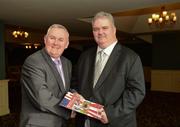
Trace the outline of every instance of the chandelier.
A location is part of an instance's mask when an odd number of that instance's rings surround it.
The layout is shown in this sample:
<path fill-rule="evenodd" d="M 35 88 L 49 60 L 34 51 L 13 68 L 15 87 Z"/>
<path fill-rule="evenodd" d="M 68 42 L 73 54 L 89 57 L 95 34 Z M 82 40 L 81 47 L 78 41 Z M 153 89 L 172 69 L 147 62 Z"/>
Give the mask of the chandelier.
<path fill-rule="evenodd" d="M 169 12 L 165 11 L 165 7 L 162 7 L 161 10 L 160 14 L 155 14 L 157 13 L 151 14 L 153 15 L 149 18 L 148 19 L 148 23 L 151 27 L 151 25 L 155 25 L 156 27 L 160 27 L 160 28 L 166 25 L 170 25 L 169 26 L 176 23 L 177 19 L 177 17 L 175 13 L 176 12 L 168 13 Z"/>
<path fill-rule="evenodd" d="M 13 31 L 12 33 L 13 37 L 18 38 L 20 37 L 23 38 L 21 37 L 26 38 L 29 36 L 29 33 L 25 31 L 21 30 L 16 30 L 18 31 Z"/>

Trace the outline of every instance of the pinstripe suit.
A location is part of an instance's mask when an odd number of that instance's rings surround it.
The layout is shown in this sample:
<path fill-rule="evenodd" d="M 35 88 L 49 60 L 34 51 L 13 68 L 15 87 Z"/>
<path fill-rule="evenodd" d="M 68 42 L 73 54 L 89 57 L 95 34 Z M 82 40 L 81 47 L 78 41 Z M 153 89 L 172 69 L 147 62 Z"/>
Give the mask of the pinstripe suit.
<path fill-rule="evenodd" d="M 26 59 L 22 68 L 21 82 L 22 88 L 22 104 L 21 117 L 20 126 L 23 127 L 28 126 L 26 127 L 33 125 L 31 126 L 51 127 L 64 127 L 66 120 L 70 117 L 70 113 L 67 109 L 63 108 L 58 105 L 61 100 L 66 92 L 70 89 L 71 69 L 71 64 L 69 60 L 62 56 L 60 58 L 62 62 L 62 66 L 64 71 L 64 75 L 66 84 L 66 89 L 64 88 L 63 83 L 54 63 L 53 62 L 51 58 L 47 53 L 45 49 L 42 49 L 31 55 Z"/>

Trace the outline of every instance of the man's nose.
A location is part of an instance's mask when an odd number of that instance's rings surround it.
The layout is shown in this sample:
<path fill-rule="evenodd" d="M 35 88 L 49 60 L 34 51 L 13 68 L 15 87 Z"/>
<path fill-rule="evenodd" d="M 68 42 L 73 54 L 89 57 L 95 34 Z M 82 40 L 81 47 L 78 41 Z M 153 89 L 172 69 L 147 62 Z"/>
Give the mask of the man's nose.
<path fill-rule="evenodd" d="M 58 39 L 55 39 L 54 44 L 58 44 Z"/>
<path fill-rule="evenodd" d="M 98 32 L 98 33 L 100 36 L 103 32 L 103 30 L 99 29 Z"/>

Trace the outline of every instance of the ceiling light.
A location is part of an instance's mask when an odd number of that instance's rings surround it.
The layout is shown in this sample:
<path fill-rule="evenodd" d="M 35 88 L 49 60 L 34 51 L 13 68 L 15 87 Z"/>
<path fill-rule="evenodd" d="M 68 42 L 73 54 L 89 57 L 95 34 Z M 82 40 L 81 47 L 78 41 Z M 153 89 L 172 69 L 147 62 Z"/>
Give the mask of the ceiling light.
<path fill-rule="evenodd" d="M 169 25 L 175 24 L 177 20 L 177 16 L 176 16 L 175 12 L 170 13 L 166 11 L 165 12 L 165 7 L 162 7 L 161 10 L 162 11 L 158 14 L 155 13 L 153 14 L 152 15 L 149 19 L 148 17 L 148 23 L 150 26 L 154 25 L 152 26 L 160 27 L 160 28 L 164 26 Z"/>
<path fill-rule="evenodd" d="M 13 37 L 18 38 L 20 37 L 23 38 L 21 37 L 26 38 L 29 36 L 29 33 L 25 31 L 21 30 L 17 30 L 16 32 L 16 30 L 12 32 Z"/>

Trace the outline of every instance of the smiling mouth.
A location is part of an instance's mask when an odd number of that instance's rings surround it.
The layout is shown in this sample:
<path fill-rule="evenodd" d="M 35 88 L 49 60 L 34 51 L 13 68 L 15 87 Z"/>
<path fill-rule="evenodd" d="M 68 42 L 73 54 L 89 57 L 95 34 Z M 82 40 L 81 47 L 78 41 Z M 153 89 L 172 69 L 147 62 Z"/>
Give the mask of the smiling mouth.
<path fill-rule="evenodd" d="M 52 46 L 52 49 L 59 49 L 61 47 Z"/>
<path fill-rule="evenodd" d="M 102 36 L 97 37 L 100 39 L 105 38 Z"/>

